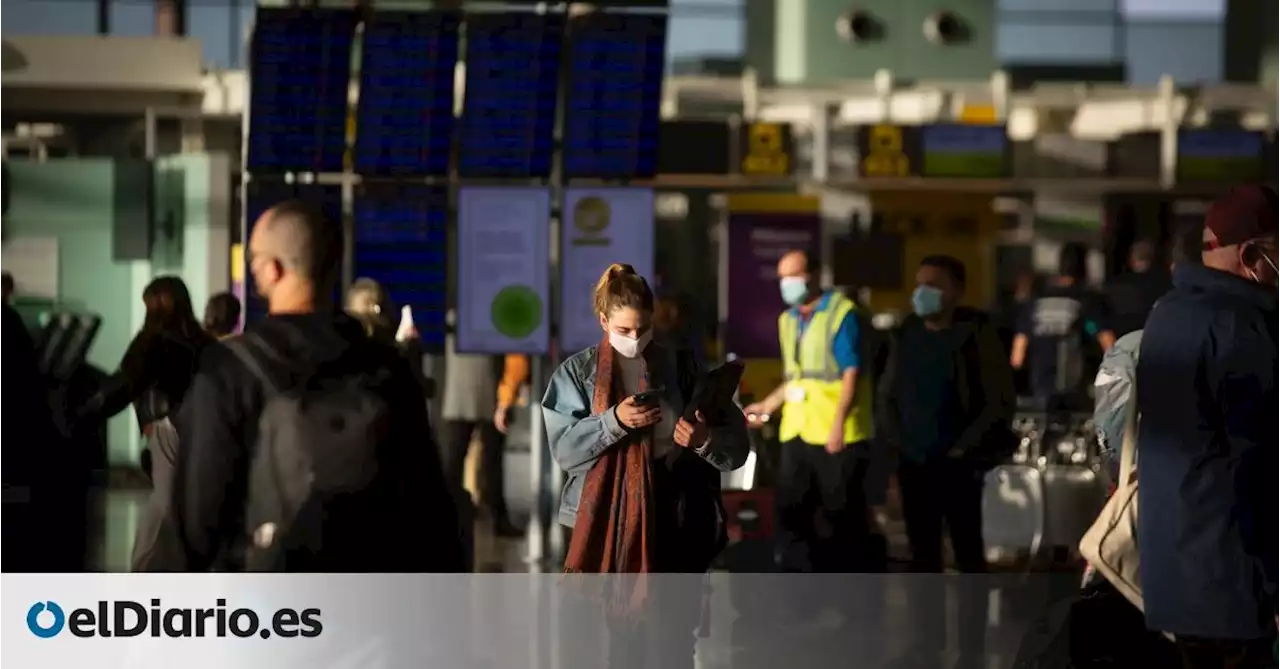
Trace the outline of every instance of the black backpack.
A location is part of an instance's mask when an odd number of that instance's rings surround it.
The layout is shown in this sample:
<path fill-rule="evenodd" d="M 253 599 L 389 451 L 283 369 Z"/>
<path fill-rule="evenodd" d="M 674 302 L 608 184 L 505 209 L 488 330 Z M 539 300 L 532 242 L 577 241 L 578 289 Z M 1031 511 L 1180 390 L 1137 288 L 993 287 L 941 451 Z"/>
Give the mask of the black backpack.
<path fill-rule="evenodd" d="M 260 365 L 260 356 L 283 360 L 267 343 L 250 333 L 224 342 L 265 387 L 265 403 L 258 422 L 257 440 L 250 458 L 249 488 L 245 508 L 245 526 L 248 542 L 243 566 L 246 571 L 298 571 L 297 564 L 290 564 L 290 555 L 307 556 L 310 563 L 323 552 L 322 538 L 334 516 L 346 521 L 342 535 L 361 532 L 356 520 L 369 512 L 386 511 L 387 491 L 378 489 L 381 444 L 389 433 L 389 405 L 381 386 L 390 375 L 388 371 L 370 371 L 367 365 L 355 365 L 352 354 L 323 365 L 290 388 L 279 388 Z M 326 544 L 339 538 L 331 535 Z"/>

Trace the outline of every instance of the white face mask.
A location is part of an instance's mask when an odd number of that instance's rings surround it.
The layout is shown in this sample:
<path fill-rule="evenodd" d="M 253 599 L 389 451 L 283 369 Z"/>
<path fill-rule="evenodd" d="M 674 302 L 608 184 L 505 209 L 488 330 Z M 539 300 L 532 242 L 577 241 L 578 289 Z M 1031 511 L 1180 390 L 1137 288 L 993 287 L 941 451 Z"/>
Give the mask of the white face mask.
<path fill-rule="evenodd" d="M 641 335 L 637 338 L 632 338 L 613 332 L 609 332 L 609 340 L 612 347 L 621 355 L 626 358 L 635 358 L 643 352 L 652 339 L 652 329 Z"/>

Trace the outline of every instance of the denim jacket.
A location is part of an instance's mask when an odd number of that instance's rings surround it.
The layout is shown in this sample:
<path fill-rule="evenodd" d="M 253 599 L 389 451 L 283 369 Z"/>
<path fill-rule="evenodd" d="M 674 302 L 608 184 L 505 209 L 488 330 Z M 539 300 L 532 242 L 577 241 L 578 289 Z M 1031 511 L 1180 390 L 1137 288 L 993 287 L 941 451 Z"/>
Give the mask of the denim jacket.
<path fill-rule="evenodd" d="M 612 409 L 593 417 L 591 404 L 594 392 L 597 350 L 593 347 L 576 354 L 564 361 L 552 376 L 541 403 L 548 443 L 554 460 L 567 474 L 562 491 L 558 519 L 562 525 L 572 527 L 575 522 L 584 479 L 596 460 L 609 448 L 627 437 L 627 430 L 621 425 Z M 722 426 L 711 426 L 707 444 L 694 452 L 718 470 L 725 472 L 736 470 L 745 463 L 750 450 L 745 421 L 732 420 Z M 676 354 L 664 349 L 660 358 L 665 366 L 663 378 L 676 379 Z M 673 407 L 683 407 L 685 402 L 678 384 L 666 384 L 667 400 Z M 736 411 L 728 415 L 741 415 L 741 407 L 734 401 Z"/>

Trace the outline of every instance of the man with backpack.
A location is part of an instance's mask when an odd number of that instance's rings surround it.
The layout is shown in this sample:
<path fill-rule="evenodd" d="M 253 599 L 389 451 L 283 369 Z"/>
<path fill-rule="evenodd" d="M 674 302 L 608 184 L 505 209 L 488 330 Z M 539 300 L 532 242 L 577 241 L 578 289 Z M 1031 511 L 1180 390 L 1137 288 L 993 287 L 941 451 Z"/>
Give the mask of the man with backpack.
<path fill-rule="evenodd" d="M 248 265 L 257 291 L 268 303 L 269 317 L 248 327 L 244 336 L 222 342 L 207 351 L 184 404 L 182 441 L 175 484 L 175 522 L 191 570 L 314 572 L 463 572 L 465 561 L 454 500 L 443 479 L 421 387 L 396 349 L 366 336 L 357 320 L 336 312 L 331 297 L 343 256 L 341 227 L 299 202 L 287 202 L 270 209 L 255 223 L 248 247 Z"/>

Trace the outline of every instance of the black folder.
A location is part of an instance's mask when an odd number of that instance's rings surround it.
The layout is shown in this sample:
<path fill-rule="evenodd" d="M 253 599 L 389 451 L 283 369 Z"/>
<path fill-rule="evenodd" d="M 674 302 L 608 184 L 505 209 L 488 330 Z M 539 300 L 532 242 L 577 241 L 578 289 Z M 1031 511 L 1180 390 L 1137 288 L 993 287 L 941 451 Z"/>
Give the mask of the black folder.
<path fill-rule="evenodd" d="M 683 416 L 685 420 L 693 423 L 696 419 L 696 412 L 701 411 L 708 424 L 719 425 L 725 424 L 732 417 L 723 415 L 728 407 L 733 407 L 732 400 L 739 387 L 744 368 L 740 361 L 732 361 L 723 364 L 700 375 L 692 399 L 686 407 Z"/>

